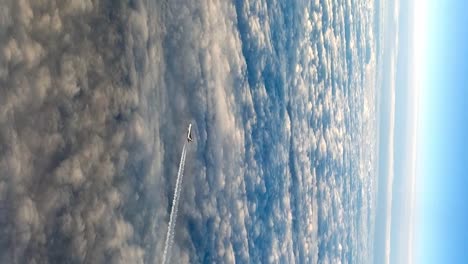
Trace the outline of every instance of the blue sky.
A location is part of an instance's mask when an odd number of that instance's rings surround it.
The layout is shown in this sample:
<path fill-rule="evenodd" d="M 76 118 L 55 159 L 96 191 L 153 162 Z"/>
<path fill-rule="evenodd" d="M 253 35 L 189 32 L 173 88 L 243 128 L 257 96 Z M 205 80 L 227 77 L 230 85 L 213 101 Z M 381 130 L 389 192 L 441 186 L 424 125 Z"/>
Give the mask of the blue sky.
<path fill-rule="evenodd" d="M 420 128 L 418 134 L 418 155 L 417 202 L 417 216 L 415 220 L 415 263 L 465 263 L 468 258 L 468 227 L 466 223 L 468 212 L 468 206 L 466 202 L 468 181 L 467 171 L 468 165 L 468 113 L 467 109 L 468 93 L 468 76 L 466 71 L 468 67 L 468 48 L 466 44 L 468 39 L 468 29 L 464 26 L 468 24 L 468 3 L 464 1 L 433 1 L 427 3 L 425 18 L 425 35 L 422 42 L 424 58 L 421 67 Z"/>
<path fill-rule="evenodd" d="M 375 263 L 465 263 L 468 258 L 468 229 L 466 222 L 468 207 L 466 200 L 468 157 L 468 110 L 468 79 L 467 68 L 468 48 L 466 44 L 468 39 L 467 19 L 468 4 L 463 1 L 416 1 L 384 1 L 382 26 L 383 30 L 382 72 L 380 100 L 379 183 L 374 254 Z"/>

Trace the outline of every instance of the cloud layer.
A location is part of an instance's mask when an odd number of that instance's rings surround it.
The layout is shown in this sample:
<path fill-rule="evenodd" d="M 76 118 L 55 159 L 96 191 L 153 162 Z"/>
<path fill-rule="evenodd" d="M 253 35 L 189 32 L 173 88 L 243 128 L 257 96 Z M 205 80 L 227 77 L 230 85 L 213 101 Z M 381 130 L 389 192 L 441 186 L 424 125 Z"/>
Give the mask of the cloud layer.
<path fill-rule="evenodd" d="M 0 207 L 1 212 L 0 262 L 15 260 L 28 262 L 157 263 L 161 261 L 180 153 L 187 124 L 193 121 L 195 142 L 188 150 L 172 259 L 179 263 L 218 262 L 365 262 L 370 259 L 374 193 L 375 85 L 375 52 L 373 2 L 296 2 L 292 5 L 268 1 L 137 1 L 20 1 L 6 0 L 0 12 Z"/>

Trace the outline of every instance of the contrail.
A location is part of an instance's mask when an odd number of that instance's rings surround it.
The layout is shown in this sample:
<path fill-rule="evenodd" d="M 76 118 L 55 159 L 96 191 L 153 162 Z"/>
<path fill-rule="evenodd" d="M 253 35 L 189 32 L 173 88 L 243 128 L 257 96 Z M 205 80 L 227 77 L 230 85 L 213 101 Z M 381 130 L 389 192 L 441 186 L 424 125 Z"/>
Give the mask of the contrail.
<path fill-rule="evenodd" d="M 178 172 L 174 194 L 173 202 L 171 210 L 170 218 L 169 222 L 165 245 L 163 256 L 163 263 L 170 263 L 171 253 L 174 238 L 175 228 L 178 210 L 178 206 L 182 185 L 183 174 L 185 163 L 186 151 L 186 147 L 187 143 L 184 144 L 182 151 L 180 163 L 179 167 Z"/>

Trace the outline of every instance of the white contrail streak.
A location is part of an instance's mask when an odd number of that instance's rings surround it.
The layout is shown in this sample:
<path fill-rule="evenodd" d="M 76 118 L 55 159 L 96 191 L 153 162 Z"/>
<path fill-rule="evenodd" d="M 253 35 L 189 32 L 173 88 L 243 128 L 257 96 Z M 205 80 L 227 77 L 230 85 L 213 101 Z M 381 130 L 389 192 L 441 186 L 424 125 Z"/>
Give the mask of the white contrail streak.
<path fill-rule="evenodd" d="M 184 144 L 182 151 L 180 163 L 177 177 L 176 184 L 173 201 L 168 228 L 165 245 L 163 256 L 163 264 L 170 262 L 172 246 L 173 244 L 175 230 L 175 226 L 177 217 L 178 207 L 179 200 L 182 187 L 183 171 L 184 171 L 186 152 L 186 147 L 187 143 Z"/>

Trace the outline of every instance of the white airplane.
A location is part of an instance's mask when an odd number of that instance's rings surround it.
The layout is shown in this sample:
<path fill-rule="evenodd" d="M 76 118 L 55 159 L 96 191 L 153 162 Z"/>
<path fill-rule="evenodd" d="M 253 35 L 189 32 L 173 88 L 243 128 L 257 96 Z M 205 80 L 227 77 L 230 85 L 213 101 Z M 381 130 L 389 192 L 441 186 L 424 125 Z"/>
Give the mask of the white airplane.
<path fill-rule="evenodd" d="M 192 124 L 190 123 L 188 128 L 187 139 L 188 142 L 192 142 L 193 141 L 192 134 L 192 130 L 191 132 L 192 126 Z"/>

